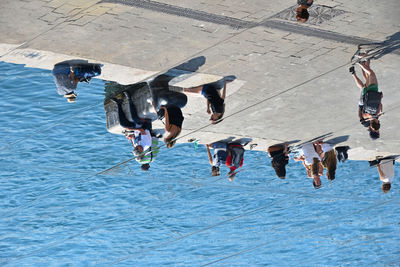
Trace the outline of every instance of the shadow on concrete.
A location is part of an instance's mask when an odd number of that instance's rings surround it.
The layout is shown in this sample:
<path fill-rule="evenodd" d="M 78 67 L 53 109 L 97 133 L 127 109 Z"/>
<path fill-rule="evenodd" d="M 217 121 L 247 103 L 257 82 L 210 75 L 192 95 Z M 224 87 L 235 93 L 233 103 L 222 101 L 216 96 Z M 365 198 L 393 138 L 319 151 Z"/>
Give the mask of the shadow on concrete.
<path fill-rule="evenodd" d="M 335 137 L 325 141 L 325 143 L 328 143 L 335 146 L 336 145 L 343 142 L 347 141 L 349 139 L 349 135 L 345 135 L 341 136 Z"/>
<path fill-rule="evenodd" d="M 382 42 L 374 43 L 366 43 L 360 44 L 358 45 L 358 49 L 351 59 L 356 59 L 358 55 L 362 54 L 366 54 L 368 55 L 362 58 L 371 59 L 379 59 L 388 54 L 393 53 L 399 54 L 400 53 L 399 48 L 400 50 L 400 32 L 396 32 L 396 33 L 386 38 L 386 40 Z M 359 61 L 358 59 L 357 62 Z"/>

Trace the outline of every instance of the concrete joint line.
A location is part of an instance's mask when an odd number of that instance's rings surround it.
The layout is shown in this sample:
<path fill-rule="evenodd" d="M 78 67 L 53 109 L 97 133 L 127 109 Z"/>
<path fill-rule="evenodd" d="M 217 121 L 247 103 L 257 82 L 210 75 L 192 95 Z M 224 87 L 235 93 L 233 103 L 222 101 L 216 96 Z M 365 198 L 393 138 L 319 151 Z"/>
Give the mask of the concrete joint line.
<path fill-rule="evenodd" d="M 379 41 L 353 36 L 346 35 L 309 26 L 301 25 L 295 22 L 283 21 L 275 18 L 275 15 L 264 20 L 258 23 L 221 15 L 206 12 L 167 4 L 149 0 L 148 1 L 138 0 L 103 0 L 99 3 L 115 3 L 167 14 L 216 24 L 229 26 L 235 29 L 247 29 L 257 27 L 262 27 L 269 28 L 296 34 L 315 37 L 326 40 L 355 45 L 362 43 L 375 43 Z M 400 52 L 394 51 L 392 52 L 400 55 Z"/>

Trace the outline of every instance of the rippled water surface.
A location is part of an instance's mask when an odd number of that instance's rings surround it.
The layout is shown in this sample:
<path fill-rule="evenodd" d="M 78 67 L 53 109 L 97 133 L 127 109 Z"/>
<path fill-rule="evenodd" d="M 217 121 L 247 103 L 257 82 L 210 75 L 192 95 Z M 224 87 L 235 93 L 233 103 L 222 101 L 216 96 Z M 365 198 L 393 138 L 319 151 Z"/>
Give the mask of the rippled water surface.
<path fill-rule="evenodd" d="M 76 104 L 69 104 L 56 93 L 51 72 L 0 62 L 0 131 L 1 135 L 0 144 L 0 264 L 14 266 L 108 266 L 181 265 L 196 266 L 205 264 L 243 266 L 269 265 L 274 266 L 343 266 L 398 265 L 400 261 L 400 191 L 398 185 L 400 169 L 396 166 L 395 184 L 387 195 L 381 192 L 377 169 L 369 167 L 367 162 L 348 161 L 340 165 L 333 184 L 322 178 L 324 188 L 315 191 L 301 164 L 291 160 L 287 169 L 287 180 L 281 180 L 276 177 L 265 152 L 249 151 L 245 153 L 244 170 L 239 173 L 233 183 L 225 178 L 227 171 L 222 171 L 222 180 L 211 176 L 206 150 L 202 145 L 197 149 L 191 144 L 179 145 L 169 150 L 163 148 L 148 172 L 142 172 L 135 161 L 104 174 L 97 173 L 132 157 L 131 148 L 125 138 L 107 132 L 103 106 L 104 82 L 95 78 L 90 85 L 78 84 L 79 94 Z"/>

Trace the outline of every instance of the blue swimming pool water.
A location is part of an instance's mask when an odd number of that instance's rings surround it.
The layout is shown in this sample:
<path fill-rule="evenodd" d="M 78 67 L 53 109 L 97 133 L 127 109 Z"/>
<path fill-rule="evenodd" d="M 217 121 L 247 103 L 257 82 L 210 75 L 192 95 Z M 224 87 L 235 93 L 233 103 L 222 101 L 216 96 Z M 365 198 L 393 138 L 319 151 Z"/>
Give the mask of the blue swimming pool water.
<path fill-rule="evenodd" d="M 90 85 L 79 84 L 78 102 L 70 104 L 57 95 L 51 72 L 0 62 L 0 148 L 0 265 L 19 266 L 194 266 L 208 264 L 238 266 L 369 266 L 373 265 L 396 266 L 400 263 L 400 201 L 398 184 L 400 169 L 396 167 L 395 182 L 390 193 L 382 194 L 376 168 L 370 168 L 366 162 L 349 161 L 339 166 L 336 180 L 330 184 L 324 177 L 322 190 L 314 190 L 300 163 L 290 161 L 286 180 L 277 179 L 265 152 L 250 151 L 245 152 L 244 170 L 238 174 L 234 182 L 211 176 L 205 148 L 201 146 L 196 150 L 192 144 L 179 145 L 169 150 L 163 148 L 148 172 L 142 172 L 135 161 L 100 175 L 96 174 L 131 157 L 131 149 L 125 138 L 107 133 L 103 108 L 104 82 L 94 79 Z"/>

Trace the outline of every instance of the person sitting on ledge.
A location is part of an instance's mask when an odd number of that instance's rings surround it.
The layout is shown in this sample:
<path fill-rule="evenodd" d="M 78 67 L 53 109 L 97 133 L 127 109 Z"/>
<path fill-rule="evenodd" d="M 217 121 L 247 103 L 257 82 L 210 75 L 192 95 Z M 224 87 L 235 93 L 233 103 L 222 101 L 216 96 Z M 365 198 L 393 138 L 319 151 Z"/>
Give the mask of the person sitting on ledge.
<path fill-rule="evenodd" d="M 165 142 L 167 148 L 171 148 L 175 145 L 176 141 L 176 139 L 179 135 L 181 132 L 184 119 L 184 117 L 181 109 L 177 106 L 161 106 L 159 112 L 158 111 L 159 119 L 161 119 L 165 116 L 165 128 L 166 134 L 165 132 L 164 144 Z"/>
<path fill-rule="evenodd" d="M 311 142 L 304 144 L 301 148 L 301 154 L 303 154 L 299 157 L 295 157 L 294 160 L 297 161 L 302 161 L 303 165 L 307 171 L 307 175 L 308 177 L 313 179 L 313 185 L 315 189 L 319 189 L 321 186 L 321 181 L 320 176 L 324 175 L 323 174 L 323 168 L 322 164 L 320 160 L 320 156 L 316 151 L 315 147 L 316 143 L 312 143 Z"/>
<path fill-rule="evenodd" d="M 296 10 L 296 18 L 298 22 L 306 23 L 309 18 L 309 15 L 308 8 L 312 6 L 313 2 L 313 0 L 298 0 L 297 2 L 299 6 L 298 7 Z"/>
<path fill-rule="evenodd" d="M 385 193 L 389 192 L 391 188 L 391 184 L 393 183 L 394 177 L 394 169 L 395 159 L 396 157 L 391 156 L 383 158 L 384 157 L 377 157 L 376 160 L 370 161 L 369 162 L 370 166 L 377 166 L 378 171 L 380 180 L 382 181 L 382 191 Z"/>
<path fill-rule="evenodd" d="M 101 65 L 89 63 L 85 64 L 75 64 L 73 65 L 67 61 L 63 61 L 54 65 L 52 72 L 56 86 L 58 94 L 63 95 L 70 104 L 76 101 L 77 94 L 75 92 L 78 82 L 85 82 L 89 83 L 90 79 L 101 74 Z"/>
<path fill-rule="evenodd" d="M 219 81 L 191 88 L 184 88 L 184 93 L 188 95 L 203 95 L 207 100 L 207 113 L 211 115 L 209 121 L 214 124 L 218 122 L 223 117 L 225 110 L 225 105 L 224 101 L 226 96 L 226 84 L 234 80 L 236 78 L 228 76 L 220 80 Z M 219 90 L 221 89 L 219 86 L 221 81 L 223 84 L 222 95 Z"/>

